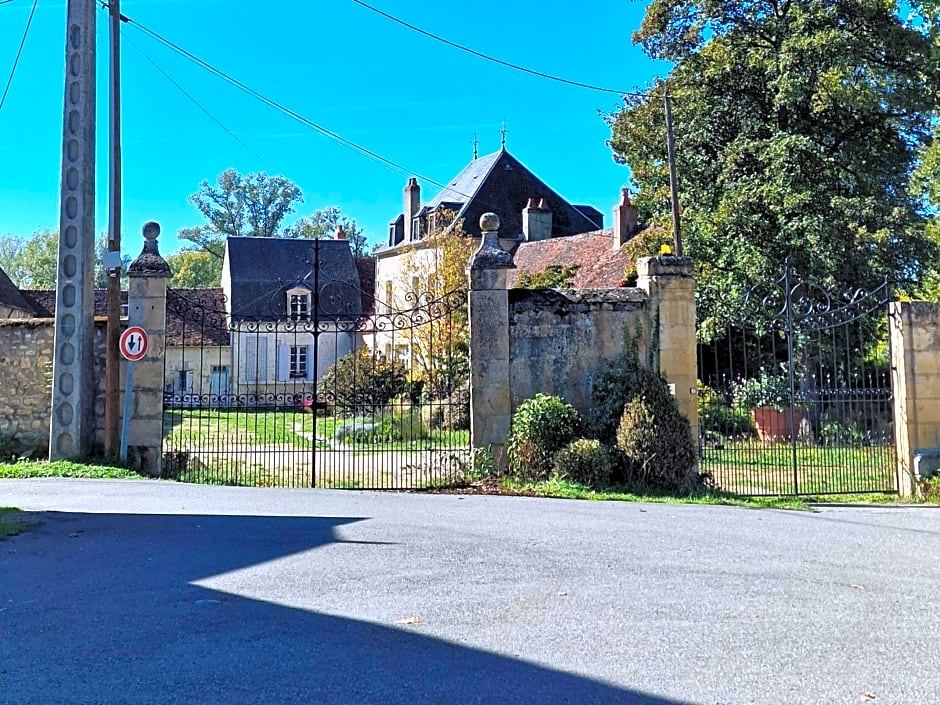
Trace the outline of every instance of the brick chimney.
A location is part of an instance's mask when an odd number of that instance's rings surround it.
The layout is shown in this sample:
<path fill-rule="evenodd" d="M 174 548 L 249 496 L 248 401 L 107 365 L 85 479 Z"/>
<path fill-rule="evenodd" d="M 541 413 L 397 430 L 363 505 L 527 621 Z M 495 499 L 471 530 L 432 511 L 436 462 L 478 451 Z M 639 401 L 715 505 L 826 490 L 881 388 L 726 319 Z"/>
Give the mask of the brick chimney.
<path fill-rule="evenodd" d="M 404 242 L 412 241 L 413 237 L 413 220 L 420 208 L 420 188 L 415 177 L 410 177 L 404 189 Z"/>
<path fill-rule="evenodd" d="M 342 225 L 338 224 L 335 231 L 334 238 L 337 240 L 346 240 L 346 233 Z"/>
<path fill-rule="evenodd" d="M 540 199 L 538 205 L 535 205 L 535 198 L 529 198 L 526 206 L 522 212 L 523 233 L 526 240 L 531 241 L 543 240 L 551 238 L 553 216 L 544 198 Z"/>
<path fill-rule="evenodd" d="M 630 202 L 628 188 L 622 188 L 621 198 L 621 202 L 614 207 L 613 230 L 613 249 L 619 249 L 635 235 L 637 231 L 638 221 L 638 213 L 636 207 Z"/>

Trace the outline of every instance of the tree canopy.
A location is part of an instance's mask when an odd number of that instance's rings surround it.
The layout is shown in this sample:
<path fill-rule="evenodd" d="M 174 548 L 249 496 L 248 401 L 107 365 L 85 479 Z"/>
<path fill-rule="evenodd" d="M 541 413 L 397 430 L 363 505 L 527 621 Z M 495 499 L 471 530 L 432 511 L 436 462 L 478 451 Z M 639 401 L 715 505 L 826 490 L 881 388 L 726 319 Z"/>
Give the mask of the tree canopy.
<path fill-rule="evenodd" d="M 674 98 L 673 115 L 685 251 L 696 259 L 701 336 L 707 339 L 716 332 L 717 321 L 750 284 L 777 279 L 786 258 L 805 279 L 843 289 L 872 288 L 886 274 L 902 284 L 915 285 L 938 264 L 938 245 L 924 230 L 930 212 L 925 199 L 911 188 L 911 178 L 931 144 L 938 102 L 940 67 L 936 43 L 924 26 L 902 20 L 898 4 L 881 0 L 748 0 L 733 3 L 715 0 L 653 0 L 634 39 L 650 57 L 674 63 L 668 76 L 651 87 L 652 99 L 628 96 L 622 108 L 608 116 L 614 157 L 629 164 L 638 194 L 635 201 L 644 218 L 670 231 L 663 95 L 668 91 Z"/>
<path fill-rule="evenodd" d="M 21 289 L 55 289 L 58 267 L 58 245 L 59 235 L 57 229 L 43 228 L 24 238 L 12 235 L 0 236 L 0 265 L 14 283 Z M 107 274 L 103 265 L 103 256 L 107 249 L 107 232 L 103 231 L 96 236 L 94 278 L 95 286 L 101 288 L 107 286 Z M 123 257 L 123 273 L 132 259 L 127 255 Z"/>
<path fill-rule="evenodd" d="M 204 181 L 189 199 L 206 221 L 201 225 L 180 229 L 178 238 L 192 245 L 166 257 L 175 275 L 169 285 L 177 287 L 213 287 L 219 285 L 226 238 L 248 236 L 302 238 L 332 238 L 340 225 L 345 232 L 354 256 L 366 255 L 367 239 L 361 228 L 334 206 L 317 210 L 288 226 L 284 222 L 304 200 L 301 189 L 284 176 L 268 176 L 264 172 L 241 174 L 234 169 L 227 169 L 218 175 L 214 184 Z"/>

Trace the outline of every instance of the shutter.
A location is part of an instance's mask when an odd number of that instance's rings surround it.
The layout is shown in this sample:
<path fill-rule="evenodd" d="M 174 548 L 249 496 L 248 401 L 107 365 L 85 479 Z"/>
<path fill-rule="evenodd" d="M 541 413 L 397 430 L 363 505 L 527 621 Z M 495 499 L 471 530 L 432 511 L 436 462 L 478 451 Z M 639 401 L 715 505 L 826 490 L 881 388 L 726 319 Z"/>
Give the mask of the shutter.
<path fill-rule="evenodd" d="M 311 380 L 315 379 L 315 369 L 317 365 L 317 361 L 313 357 L 313 346 L 308 345 L 306 349 L 307 351 L 307 360 L 306 379 Z"/>
<path fill-rule="evenodd" d="M 258 363 L 257 367 L 258 373 L 258 382 L 267 382 L 268 374 L 268 341 L 266 337 L 262 337 L 258 342 Z"/>
<path fill-rule="evenodd" d="M 244 375 L 245 382 L 256 382 L 258 379 L 258 353 L 257 338 L 252 336 L 244 336 L 244 365 L 243 369 Z"/>
<path fill-rule="evenodd" d="M 276 361 L 277 371 L 277 381 L 287 381 L 290 377 L 290 351 L 289 346 L 282 344 L 277 347 L 277 357 Z"/>

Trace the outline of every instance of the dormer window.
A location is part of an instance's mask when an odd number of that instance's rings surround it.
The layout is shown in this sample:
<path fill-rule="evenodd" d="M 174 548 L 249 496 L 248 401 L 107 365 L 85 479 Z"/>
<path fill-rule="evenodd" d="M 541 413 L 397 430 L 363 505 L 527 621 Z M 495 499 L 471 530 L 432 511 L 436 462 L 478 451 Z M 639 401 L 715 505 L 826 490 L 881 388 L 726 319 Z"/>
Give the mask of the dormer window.
<path fill-rule="evenodd" d="M 288 313 L 291 320 L 297 321 L 309 319 L 311 306 L 311 292 L 305 288 L 300 287 L 292 289 L 287 292 Z"/>

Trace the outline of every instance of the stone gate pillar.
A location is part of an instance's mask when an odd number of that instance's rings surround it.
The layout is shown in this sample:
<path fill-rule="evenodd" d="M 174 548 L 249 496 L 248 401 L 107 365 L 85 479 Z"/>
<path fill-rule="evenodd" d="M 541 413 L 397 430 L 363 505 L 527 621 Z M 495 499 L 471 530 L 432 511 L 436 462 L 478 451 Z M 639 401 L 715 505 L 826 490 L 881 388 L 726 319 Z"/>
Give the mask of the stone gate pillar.
<path fill-rule="evenodd" d="M 640 258 L 637 262 L 638 281 L 637 286 L 647 292 L 654 327 L 650 334 L 650 343 L 658 357 L 659 369 L 674 388 L 674 393 L 680 410 L 689 420 L 693 437 L 697 441 L 699 435 L 696 392 L 697 364 L 693 263 L 690 257 L 662 256 Z"/>
<path fill-rule="evenodd" d="M 488 448 L 501 469 L 506 467 L 505 446 L 511 422 L 509 307 L 507 284 L 507 270 L 515 268 L 511 254 L 501 248 L 498 237 L 499 219 L 495 213 L 486 213 L 479 219 L 483 235 L 480 247 L 470 258 L 468 269 L 469 280 L 470 364 L 471 445 L 475 449 Z"/>
<path fill-rule="evenodd" d="M 127 458 L 134 467 L 152 476 L 160 476 L 162 471 L 163 404 L 167 281 L 171 274 L 170 266 L 159 254 L 157 241 L 160 231 L 160 225 L 151 221 L 143 226 L 145 242 L 142 254 L 129 266 L 128 326 L 139 326 L 147 332 L 149 341 L 148 351 L 144 358 L 134 363 L 125 362 L 125 371 L 130 364 L 134 364 L 133 375 L 125 374 L 125 381 L 132 376 L 132 394 L 126 436 Z"/>

